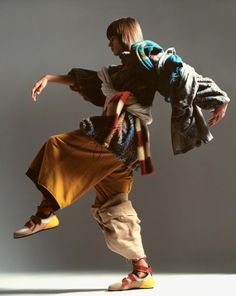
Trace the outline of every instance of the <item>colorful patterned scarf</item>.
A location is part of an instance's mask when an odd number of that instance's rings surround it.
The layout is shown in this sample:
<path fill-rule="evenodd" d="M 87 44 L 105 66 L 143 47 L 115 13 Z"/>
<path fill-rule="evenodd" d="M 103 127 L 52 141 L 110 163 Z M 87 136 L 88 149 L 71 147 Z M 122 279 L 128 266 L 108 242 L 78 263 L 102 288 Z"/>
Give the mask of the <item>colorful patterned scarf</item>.
<path fill-rule="evenodd" d="M 152 119 L 150 111 L 150 108 L 144 107 L 138 104 L 137 101 L 131 92 L 127 91 L 122 91 L 118 92 L 114 90 L 106 67 L 103 67 L 98 73 L 99 78 L 103 81 L 102 86 L 102 90 L 107 99 L 104 106 L 103 115 L 109 116 L 111 115 L 115 116 L 113 125 L 111 130 L 107 136 L 104 142 L 104 146 L 108 148 L 113 137 L 116 131 L 120 129 L 124 121 L 125 115 L 127 111 L 135 116 L 135 121 L 137 141 L 137 152 L 139 164 L 140 164 L 141 174 L 144 175 L 152 174 L 154 170 L 151 158 L 150 151 L 150 142 L 149 131 L 147 125 L 151 123 Z"/>

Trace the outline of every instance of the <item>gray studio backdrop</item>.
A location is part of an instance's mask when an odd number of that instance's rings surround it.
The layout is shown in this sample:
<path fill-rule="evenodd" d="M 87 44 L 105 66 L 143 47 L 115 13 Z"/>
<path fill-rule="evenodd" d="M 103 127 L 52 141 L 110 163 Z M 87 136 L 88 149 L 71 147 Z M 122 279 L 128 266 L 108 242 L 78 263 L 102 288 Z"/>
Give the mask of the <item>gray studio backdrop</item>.
<path fill-rule="evenodd" d="M 0 272 L 99 270 L 114 270 L 128 269 L 126 260 L 108 250 L 103 239 L 103 235 L 90 213 L 90 207 L 94 199 L 95 191 L 91 191 L 70 207 L 58 212 L 61 224 L 59 228 L 20 240 L 13 240 L 12 234 L 15 229 L 23 225 L 33 212 L 41 199 L 40 193 L 25 175 L 26 168 L 38 150 L 49 136 L 77 129 L 81 119 L 90 115 L 100 114 L 101 109 L 85 101 L 66 86 L 50 84 L 41 95 L 37 103 L 33 103 L 30 96 L 31 88 L 35 81 L 45 74 L 65 74 L 73 67 L 81 67 L 98 70 L 103 65 L 118 64 L 119 60 L 111 54 L 105 34 L 108 24 L 115 19 L 125 16 L 132 16 L 138 19 L 142 26 L 145 38 L 154 40 L 165 48 L 174 46 L 185 61 L 195 67 L 199 73 L 213 78 L 231 97 L 231 102 L 226 116 L 220 124 L 211 128 L 214 138 L 212 142 L 195 149 L 183 155 L 173 156 L 170 133 L 170 106 L 157 93 L 152 111 L 154 119 L 151 129 L 152 154 L 155 165 L 155 175 L 143 178 L 137 172 L 133 190 L 130 197 L 142 221 L 142 232 L 145 249 L 150 261 L 156 272 L 236 272 L 236 237 L 235 233 L 236 219 L 235 173 L 236 161 L 235 120 L 234 116 L 236 86 L 235 79 L 235 22 L 236 4 L 235 0 L 195 1 L 190 0 L 116 1 L 108 0 L 64 1 L 0 0 L 0 63 L 1 143 L 0 147 L 1 167 L 0 250 Z M 206 118 L 210 113 L 204 112 Z"/>

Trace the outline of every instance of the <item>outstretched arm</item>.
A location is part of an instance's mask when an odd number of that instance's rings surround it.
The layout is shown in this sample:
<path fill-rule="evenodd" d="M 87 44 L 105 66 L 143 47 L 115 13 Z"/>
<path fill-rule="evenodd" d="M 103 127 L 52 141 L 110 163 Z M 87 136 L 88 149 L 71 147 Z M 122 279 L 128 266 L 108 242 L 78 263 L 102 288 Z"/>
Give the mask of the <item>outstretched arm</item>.
<path fill-rule="evenodd" d="M 31 95 L 34 102 L 35 100 L 35 103 L 37 99 L 37 95 L 39 95 L 46 86 L 48 82 L 52 82 L 59 83 L 71 86 L 75 84 L 75 81 L 73 77 L 69 75 L 46 75 L 36 82 L 32 88 Z"/>

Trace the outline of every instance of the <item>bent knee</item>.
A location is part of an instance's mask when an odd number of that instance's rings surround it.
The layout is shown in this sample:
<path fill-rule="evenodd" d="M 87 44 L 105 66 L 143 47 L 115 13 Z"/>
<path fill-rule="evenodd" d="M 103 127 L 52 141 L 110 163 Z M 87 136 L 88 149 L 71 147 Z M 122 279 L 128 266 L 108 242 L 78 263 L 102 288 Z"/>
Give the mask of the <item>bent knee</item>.
<path fill-rule="evenodd" d="M 136 212 L 132 205 L 131 201 L 127 200 L 125 200 L 115 205 L 110 205 L 98 207 L 92 206 L 91 209 L 92 214 L 96 221 L 105 228 L 116 231 L 116 228 L 123 228 L 122 224 L 125 224 L 132 228 L 133 227 L 141 222 L 138 217 Z"/>

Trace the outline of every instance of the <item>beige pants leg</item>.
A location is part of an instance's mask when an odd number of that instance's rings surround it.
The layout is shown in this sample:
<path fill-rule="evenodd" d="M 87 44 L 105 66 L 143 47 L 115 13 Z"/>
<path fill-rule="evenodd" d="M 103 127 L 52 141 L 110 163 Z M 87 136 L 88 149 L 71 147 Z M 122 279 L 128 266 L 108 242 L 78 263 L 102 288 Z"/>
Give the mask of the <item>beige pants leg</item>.
<path fill-rule="evenodd" d="M 113 251 L 128 259 L 135 259 L 145 257 L 141 236 L 141 232 L 140 221 L 132 205 L 131 201 L 128 200 L 128 193 L 131 189 L 132 181 L 129 181 L 130 185 L 125 192 L 119 191 L 119 189 L 125 186 L 119 186 L 123 183 L 125 184 L 132 176 L 130 171 L 127 168 L 125 171 L 117 170 L 105 178 L 95 186 L 97 194 L 95 202 L 91 209 L 92 213 L 102 230 L 108 247 Z"/>

